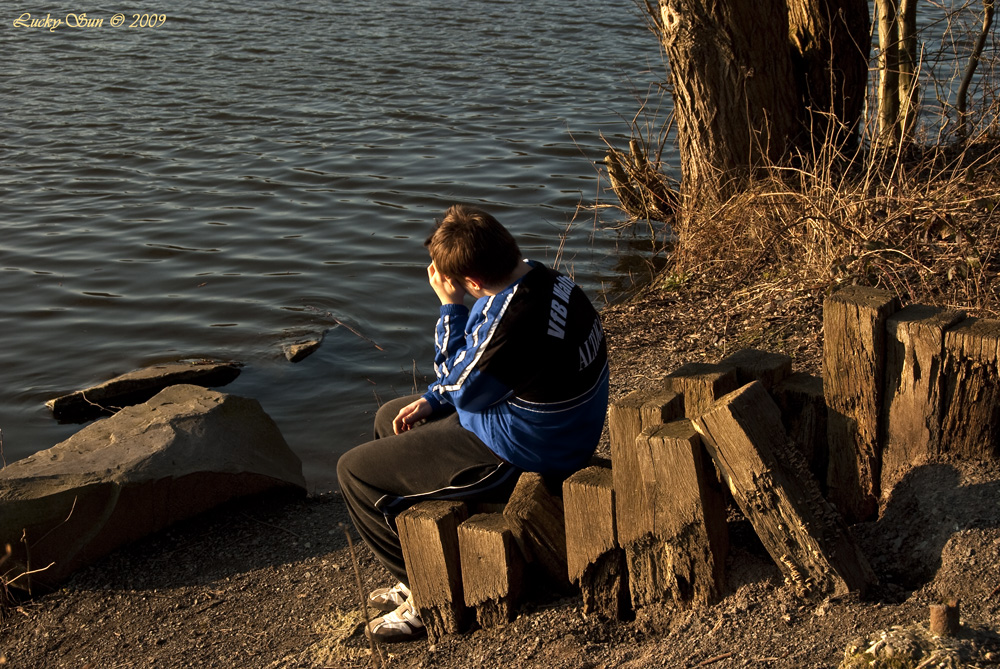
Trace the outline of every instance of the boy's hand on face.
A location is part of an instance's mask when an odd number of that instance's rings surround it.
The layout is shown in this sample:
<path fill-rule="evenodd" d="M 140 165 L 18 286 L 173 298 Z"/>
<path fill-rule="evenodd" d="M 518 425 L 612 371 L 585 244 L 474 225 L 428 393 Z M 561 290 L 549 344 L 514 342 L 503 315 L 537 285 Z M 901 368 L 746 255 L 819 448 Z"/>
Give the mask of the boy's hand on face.
<path fill-rule="evenodd" d="M 417 400 L 407 405 L 401 409 L 393 421 L 394 434 L 399 434 L 410 429 L 419 421 L 429 417 L 432 413 L 431 404 L 424 398 L 422 397 Z"/>
<path fill-rule="evenodd" d="M 466 293 L 465 287 L 453 281 L 448 277 L 438 271 L 433 261 L 427 268 L 429 282 L 432 288 L 440 300 L 442 305 L 447 304 L 461 304 Z"/>

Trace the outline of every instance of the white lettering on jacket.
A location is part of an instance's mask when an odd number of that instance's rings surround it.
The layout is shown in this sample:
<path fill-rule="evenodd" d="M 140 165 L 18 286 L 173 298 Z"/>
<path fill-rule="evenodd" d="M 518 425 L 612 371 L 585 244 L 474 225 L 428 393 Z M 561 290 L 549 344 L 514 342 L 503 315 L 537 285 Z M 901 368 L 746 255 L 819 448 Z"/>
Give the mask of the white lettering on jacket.
<path fill-rule="evenodd" d="M 547 334 L 562 339 L 565 337 L 565 329 L 568 310 L 568 304 L 571 292 L 574 285 L 572 281 L 566 277 L 560 275 L 553 286 L 553 298 L 551 302 Z"/>
<path fill-rule="evenodd" d="M 604 337 L 603 331 L 599 320 L 595 319 L 592 329 L 587 339 L 579 349 L 580 370 L 582 370 L 593 362 L 598 353 L 600 344 Z"/>

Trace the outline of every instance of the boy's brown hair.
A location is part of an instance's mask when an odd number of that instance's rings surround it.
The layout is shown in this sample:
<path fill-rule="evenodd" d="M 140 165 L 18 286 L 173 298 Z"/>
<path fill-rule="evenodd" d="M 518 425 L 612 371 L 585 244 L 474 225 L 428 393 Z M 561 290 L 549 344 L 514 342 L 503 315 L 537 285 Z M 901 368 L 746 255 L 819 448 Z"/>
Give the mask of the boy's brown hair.
<path fill-rule="evenodd" d="M 451 279 L 474 278 L 486 286 L 494 286 L 506 281 L 521 260 L 521 253 L 517 243 L 509 231 L 487 212 L 471 206 L 458 204 L 449 208 L 442 219 L 436 222 L 434 229 L 424 244 L 429 250 L 431 258 L 439 271 Z"/>

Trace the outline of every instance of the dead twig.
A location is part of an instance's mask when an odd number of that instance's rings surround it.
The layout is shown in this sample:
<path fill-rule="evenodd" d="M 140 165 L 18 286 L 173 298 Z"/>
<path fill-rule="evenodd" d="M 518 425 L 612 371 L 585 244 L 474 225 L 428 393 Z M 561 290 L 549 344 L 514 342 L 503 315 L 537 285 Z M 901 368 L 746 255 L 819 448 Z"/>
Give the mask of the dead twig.
<path fill-rule="evenodd" d="M 257 519 L 244 512 L 242 515 L 247 518 L 262 525 L 285 532 L 290 535 L 298 539 L 304 539 L 301 535 L 297 534 L 286 528 Z"/>
<path fill-rule="evenodd" d="M 709 658 L 694 666 L 701 667 L 710 665 L 733 656 L 733 652 L 726 653 Z"/>
<path fill-rule="evenodd" d="M 364 335 L 345 323 L 328 311 L 324 311 L 312 306 L 307 306 L 306 309 L 327 317 L 334 321 L 335 325 L 342 326 L 360 338 L 372 344 L 377 349 L 384 352 L 384 349 L 371 339 Z"/>
<path fill-rule="evenodd" d="M 362 612 L 363 616 L 363 624 L 366 625 L 369 618 L 369 613 L 367 603 L 367 599 L 364 592 L 361 578 L 359 565 L 354 547 L 353 541 L 349 530 L 342 522 L 341 525 L 347 538 L 349 549 L 356 578 L 356 584 Z M 384 666 L 384 660 L 380 646 L 375 639 L 367 634 L 364 635 L 368 638 L 371 650 L 371 656 L 376 665 L 380 668 Z"/>
<path fill-rule="evenodd" d="M 55 562 L 53 561 L 45 567 L 37 569 L 29 570 L 23 572 L 17 576 L 9 580 L 5 581 L 5 586 L 12 584 L 17 581 L 22 577 L 29 576 L 46 571 L 55 565 Z"/>
<path fill-rule="evenodd" d="M 122 407 L 105 406 L 89 399 L 86 395 L 86 391 L 79 391 L 80 396 L 86 403 L 99 409 L 103 412 L 107 412 L 113 415 L 114 414 L 122 409 Z"/>

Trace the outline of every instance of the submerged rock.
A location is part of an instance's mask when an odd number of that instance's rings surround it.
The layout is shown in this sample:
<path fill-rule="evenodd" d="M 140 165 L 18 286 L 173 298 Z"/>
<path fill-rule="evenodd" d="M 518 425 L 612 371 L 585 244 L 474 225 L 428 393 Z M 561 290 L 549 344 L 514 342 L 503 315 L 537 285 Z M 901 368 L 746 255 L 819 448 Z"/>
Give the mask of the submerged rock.
<path fill-rule="evenodd" d="M 300 361 L 318 349 L 322 342 L 323 338 L 318 338 L 284 344 L 282 348 L 285 356 L 287 360 L 294 363 Z"/>
<path fill-rule="evenodd" d="M 229 395 L 191 385 L 175 385 L 163 391 L 145 403 L 124 409 L 111 417 L 88 426 L 64 442 L 0 469 L 0 554 L 8 543 L 14 554 L 0 569 L 0 581 L 10 581 L 13 587 L 54 586 L 79 567 L 127 543 L 230 500 L 280 487 L 305 491 L 300 459 L 291 451 L 277 427 L 256 400 Z M 30 576 L 21 575 L 33 570 L 43 570 Z"/>
<path fill-rule="evenodd" d="M 200 361 L 196 362 L 175 362 L 156 365 L 124 374 L 93 387 L 50 400 L 46 404 L 57 419 L 67 421 L 84 421 L 114 413 L 124 407 L 144 402 L 165 388 L 177 384 L 191 384 L 210 387 L 224 386 L 234 380 L 240 373 L 240 364 L 231 362 Z"/>

